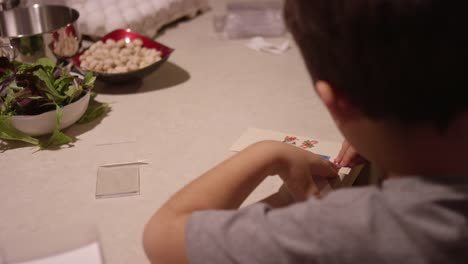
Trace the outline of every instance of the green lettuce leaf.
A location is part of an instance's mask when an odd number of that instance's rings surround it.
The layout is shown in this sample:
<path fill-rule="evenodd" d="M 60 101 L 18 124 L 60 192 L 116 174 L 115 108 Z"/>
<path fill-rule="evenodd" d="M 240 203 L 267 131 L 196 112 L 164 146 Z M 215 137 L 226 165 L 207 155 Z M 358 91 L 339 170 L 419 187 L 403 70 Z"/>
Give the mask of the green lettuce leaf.
<path fill-rule="evenodd" d="M 60 126 L 63 115 L 63 111 L 60 106 L 56 105 L 56 110 L 55 125 L 54 130 L 52 134 L 47 143 L 42 145 L 41 148 L 46 148 L 50 146 L 58 146 L 71 143 L 72 139 L 60 131 Z"/>
<path fill-rule="evenodd" d="M 15 92 L 12 90 L 8 90 L 7 94 L 2 103 L 0 109 L 0 115 L 2 115 L 6 116 L 7 114 L 7 113 L 11 112 L 10 107 L 11 109 L 11 103 L 14 101 L 15 97 Z"/>
<path fill-rule="evenodd" d="M 39 146 L 40 144 L 39 140 L 27 135 L 24 133 L 13 127 L 11 123 L 11 116 L 0 116 L 0 137 L 1 139 L 10 140 L 20 141 L 32 144 L 32 145 Z"/>
<path fill-rule="evenodd" d="M 54 81 L 54 86 L 58 93 L 63 94 L 66 90 L 72 83 L 73 81 L 73 77 L 71 76 L 63 76 Z"/>
<path fill-rule="evenodd" d="M 37 59 L 35 64 L 37 65 L 41 65 L 45 67 L 47 67 L 54 68 L 56 64 L 55 62 L 50 59 L 46 57 L 43 58 L 39 58 L 38 61 Z"/>
<path fill-rule="evenodd" d="M 96 80 L 96 76 L 92 75 L 94 74 L 90 72 L 87 72 L 84 77 L 83 81 L 83 85 L 87 88 L 89 89 L 93 87 Z"/>
<path fill-rule="evenodd" d="M 82 124 L 88 123 L 93 121 L 110 111 L 110 108 L 108 104 L 104 103 L 96 103 L 98 104 L 89 105 L 86 111 L 83 116 L 79 119 L 77 123 Z"/>
<path fill-rule="evenodd" d="M 111 110 L 109 104 L 96 101 L 95 99 L 97 95 L 95 92 L 91 92 L 90 97 L 90 101 L 88 107 L 86 111 L 83 115 L 77 122 L 77 123 L 82 124 L 88 123 L 93 121 L 104 115 Z"/>
<path fill-rule="evenodd" d="M 48 98 L 57 104 L 62 104 L 62 103 L 67 97 L 63 95 L 60 95 L 55 88 L 54 83 L 54 78 L 52 74 L 42 69 L 39 69 L 34 72 L 34 75 L 38 77 L 45 85 L 46 86 L 41 88 L 45 89 L 47 94 Z"/>

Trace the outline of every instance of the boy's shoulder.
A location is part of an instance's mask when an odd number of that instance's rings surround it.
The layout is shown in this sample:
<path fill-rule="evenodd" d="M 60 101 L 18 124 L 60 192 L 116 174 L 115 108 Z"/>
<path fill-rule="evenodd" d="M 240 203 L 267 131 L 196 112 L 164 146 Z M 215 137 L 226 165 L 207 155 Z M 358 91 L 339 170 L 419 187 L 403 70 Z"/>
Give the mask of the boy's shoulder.
<path fill-rule="evenodd" d="M 418 178 L 388 180 L 380 186 L 373 186 L 342 189 L 331 193 L 321 200 L 313 199 L 281 209 L 273 209 L 264 204 L 256 204 L 237 211 L 210 211 L 195 213 L 191 218 L 186 228 L 186 246 L 189 259 L 217 263 L 302 263 L 314 259 L 318 261 L 335 260 L 342 263 L 344 256 L 348 256 L 354 261 L 383 260 L 401 261 L 408 263 L 408 259 L 428 260 L 426 257 L 449 258 L 441 252 L 459 243 L 459 238 L 467 243 L 468 237 L 453 236 L 467 226 L 459 224 L 467 222 L 462 213 L 458 213 L 438 204 L 439 200 L 467 199 L 467 195 L 461 196 L 445 185 Z M 440 251 L 431 250 L 434 245 L 439 246 Z M 442 240 L 444 244 L 439 245 Z"/>

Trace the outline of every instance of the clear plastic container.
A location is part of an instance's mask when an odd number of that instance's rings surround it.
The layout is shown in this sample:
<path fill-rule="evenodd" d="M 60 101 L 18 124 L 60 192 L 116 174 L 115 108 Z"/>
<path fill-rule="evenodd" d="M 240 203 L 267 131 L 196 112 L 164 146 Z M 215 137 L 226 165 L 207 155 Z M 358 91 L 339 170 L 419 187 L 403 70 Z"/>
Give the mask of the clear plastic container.
<path fill-rule="evenodd" d="M 217 6 L 216 14 L 214 20 L 214 24 L 215 30 L 230 39 L 249 38 L 257 36 L 268 37 L 280 37 L 286 33 L 286 28 L 283 17 L 283 1 L 279 0 L 265 0 L 261 1 L 229 1 L 223 5 Z"/>

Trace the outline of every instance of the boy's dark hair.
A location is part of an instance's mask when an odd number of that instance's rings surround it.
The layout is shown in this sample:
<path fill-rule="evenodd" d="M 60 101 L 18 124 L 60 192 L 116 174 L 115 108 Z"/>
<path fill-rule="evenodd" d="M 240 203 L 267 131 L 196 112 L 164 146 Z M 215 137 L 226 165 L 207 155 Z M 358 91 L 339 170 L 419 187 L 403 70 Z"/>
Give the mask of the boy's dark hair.
<path fill-rule="evenodd" d="M 468 3 L 464 1 L 426 0 L 286 0 L 285 13 L 286 21 L 300 47 L 311 76 L 315 80 L 326 80 L 339 93 L 345 96 L 366 115 L 375 119 L 397 119 L 405 124 L 425 124 L 434 125 L 443 130 L 461 113 L 468 110 L 468 72 L 468 46 L 467 39 Z"/>

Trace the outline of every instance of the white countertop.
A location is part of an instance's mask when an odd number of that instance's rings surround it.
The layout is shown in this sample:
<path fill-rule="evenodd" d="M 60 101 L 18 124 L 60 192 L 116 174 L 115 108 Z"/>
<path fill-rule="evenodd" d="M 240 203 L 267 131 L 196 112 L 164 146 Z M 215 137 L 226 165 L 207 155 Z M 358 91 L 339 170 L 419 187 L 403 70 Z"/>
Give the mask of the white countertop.
<path fill-rule="evenodd" d="M 224 40 L 214 33 L 212 23 L 213 13 L 209 12 L 190 21 L 180 23 L 169 29 L 156 40 L 176 49 L 167 64 L 142 82 L 120 87 L 98 84 L 98 100 L 111 103 L 112 111 L 98 123 L 72 126 L 65 132 L 78 138 L 73 147 L 52 151 L 37 151 L 29 147 L 9 149 L 0 154 L 0 254 L 8 261 L 18 261 L 62 251 L 95 239 L 100 240 L 106 263 L 147 263 L 141 244 L 143 226 L 153 212 L 175 191 L 208 169 L 232 154 L 228 149 L 248 127 L 254 127 L 290 133 L 294 135 L 307 135 L 329 141 L 341 141 L 341 137 L 314 91 L 296 46 L 281 56 L 256 52 L 245 47 L 246 40 Z M 145 159 L 149 164 L 140 166 L 140 196 L 95 200 L 96 177 L 98 166 L 107 163 L 132 161 Z M 279 182 L 273 179 L 263 184 L 248 200 L 255 201 L 275 191 Z"/>

